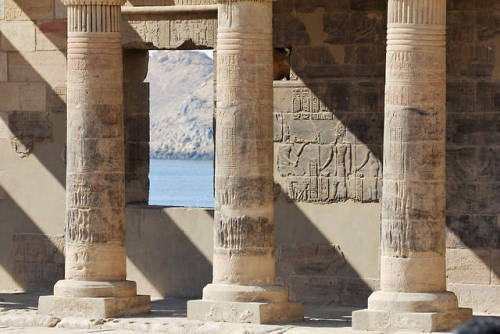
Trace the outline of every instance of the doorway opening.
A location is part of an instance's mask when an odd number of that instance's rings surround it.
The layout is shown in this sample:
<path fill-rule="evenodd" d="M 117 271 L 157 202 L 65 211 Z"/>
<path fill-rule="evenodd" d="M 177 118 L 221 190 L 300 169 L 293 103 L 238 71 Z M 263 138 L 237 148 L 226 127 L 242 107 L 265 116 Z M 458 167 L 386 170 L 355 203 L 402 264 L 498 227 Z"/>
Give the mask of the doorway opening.
<path fill-rule="evenodd" d="M 192 51 L 164 50 L 149 52 L 149 63 L 147 76 L 145 82 L 149 83 L 150 103 L 150 124 L 149 201 L 149 205 L 161 206 L 214 208 L 214 131 L 213 127 L 214 111 L 214 73 L 213 52 L 209 50 Z"/>

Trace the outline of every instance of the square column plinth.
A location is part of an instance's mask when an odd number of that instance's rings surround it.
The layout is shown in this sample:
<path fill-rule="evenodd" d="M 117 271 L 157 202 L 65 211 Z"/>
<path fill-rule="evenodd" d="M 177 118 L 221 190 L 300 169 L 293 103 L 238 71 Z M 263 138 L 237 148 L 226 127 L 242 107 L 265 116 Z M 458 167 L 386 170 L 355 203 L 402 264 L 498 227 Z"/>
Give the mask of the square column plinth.
<path fill-rule="evenodd" d="M 40 297 L 39 302 L 39 313 L 46 315 L 51 315 L 61 317 L 69 316 L 91 318 L 105 318 L 136 315 L 149 313 L 151 308 L 150 296 L 139 295 L 130 297 L 93 297 L 87 298 L 83 297 L 79 298 L 69 297 L 45 296 Z"/>
<path fill-rule="evenodd" d="M 278 303 L 246 302 L 215 301 L 205 300 L 195 300 L 188 302 L 188 317 L 190 320 L 211 321 L 222 322 L 245 323 L 265 324 L 286 323 L 299 322 L 303 321 L 303 308 L 301 304 L 288 302 Z"/>
<path fill-rule="evenodd" d="M 193 320 L 223 322 L 244 323 L 267 324 L 286 323 L 299 322 L 303 321 L 304 313 L 303 306 L 297 303 L 289 302 L 287 289 L 279 286 L 243 286 L 219 284 L 208 284 L 203 291 L 203 300 L 188 301 L 187 310 L 188 319 Z"/>
<path fill-rule="evenodd" d="M 460 309 L 448 312 L 406 313 L 405 312 L 395 313 L 384 311 L 371 310 L 370 309 L 353 312 L 352 316 L 353 324 L 353 330 L 376 331 L 381 331 L 385 332 L 403 330 L 418 332 L 437 332 L 453 330 L 472 318 L 472 309 Z"/>
<path fill-rule="evenodd" d="M 46 315 L 50 315 L 60 317 L 64 317 L 68 316 L 90 318 L 105 318 L 121 316 L 128 316 L 149 313 L 151 308 L 150 296 L 137 295 L 136 284 L 131 281 L 111 281 L 107 282 L 103 281 L 81 281 L 63 280 L 56 283 L 53 296 L 43 296 L 39 298 L 39 313 Z"/>
<path fill-rule="evenodd" d="M 377 331 L 390 332 L 396 331 L 429 332 L 451 331 L 455 329 L 472 318 L 472 310 L 468 308 L 459 308 L 457 299 L 454 294 L 449 292 L 437 293 L 408 293 L 386 292 L 379 291 L 372 294 L 368 301 L 368 309 L 353 312 L 352 317 L 353 330 Z"/>

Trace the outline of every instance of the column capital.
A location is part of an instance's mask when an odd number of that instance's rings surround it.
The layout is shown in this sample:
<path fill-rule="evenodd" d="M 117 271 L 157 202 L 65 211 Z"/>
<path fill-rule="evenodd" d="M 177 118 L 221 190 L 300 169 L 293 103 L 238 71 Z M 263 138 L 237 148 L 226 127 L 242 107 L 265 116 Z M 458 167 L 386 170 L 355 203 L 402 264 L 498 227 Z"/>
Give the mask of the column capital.
<path fill-rule="evenodd" d="M 64 5 L 67 6 L 89 5 L 105 5 L 112 6 L 114 5 L 121 6 L 125 4 L 126 0 L 63 0 Z"/>

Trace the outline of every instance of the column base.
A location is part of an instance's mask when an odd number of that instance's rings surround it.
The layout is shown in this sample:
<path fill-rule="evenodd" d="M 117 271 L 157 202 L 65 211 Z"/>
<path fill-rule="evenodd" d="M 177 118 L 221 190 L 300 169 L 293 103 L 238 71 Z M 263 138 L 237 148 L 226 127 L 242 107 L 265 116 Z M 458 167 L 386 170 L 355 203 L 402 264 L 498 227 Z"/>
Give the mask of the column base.
<path fill-rule="evenodd" d="M 135 315 L 149 313 L 151 309 L 151 305 L 150 296 L 136 295 L 136 286 L 135 282 L 127 281 L 111 281 L 107 282 L 85 281 L 64 280 L 56 283 L 54 290 L 54 296 L 43 296 L 39 298 L 39 313 L 47 315 L 62 317 L 69 316 L 91 318 L 104 318 Z"/>
<path fill-rule="evenodd" d="M 60 317 L 68 316 L 90 318 L 105 318 L 136 315 L 149 313 L 151 308 L 150 296 L 119 297 L 77 298 L 49 296 L 42 296 L 39 300 L 39 312 L 42 314 Z"/>
<path fill-rule="evenodd" d="M 247 286 L 216 284 L 211 284 L 204 288 L 203 296 L 202 300 L 188 301 L 187 310 L 188 319 L 193 320 L 224 322 L 243 323 L 269 324 L 299 322 L 303 321 L 304 313 L 302 305 L 297 303 L 292 303 L 288 301 L 288 291 L 284 288 L 276 286 L 268 286 L 264 287 L 256 286 Z"/>
<path fill-rule="evenodd" d="M 353 330 L 380 331 L 393 331 L 404 330 L 422 332 L 428 332 L 447 331 L 455 329 L 472 318 L 472 310 L 458 307 L 457 297 L 452 292 L 434 293 L 408 293 L 388 292 L 378 291 L 371 295 L 368 302 L 368 309 L 353 312 L 352 317 Z"/>

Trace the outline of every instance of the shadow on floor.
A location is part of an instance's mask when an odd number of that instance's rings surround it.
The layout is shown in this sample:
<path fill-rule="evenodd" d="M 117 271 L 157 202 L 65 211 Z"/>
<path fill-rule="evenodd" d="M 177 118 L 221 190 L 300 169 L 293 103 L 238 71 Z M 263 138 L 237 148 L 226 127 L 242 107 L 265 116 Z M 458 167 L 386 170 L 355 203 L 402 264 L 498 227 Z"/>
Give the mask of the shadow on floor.
<path fill-rule="evenodd" d="M 294 323 L 293 326 L 298 327 L 338 328 L 351 326 L 351 313 L 357 308 L 333 305 L 325 305 L 305 304 L 305 321 L 301 323 Z M 156 319 L 163 318 L 187 318 L 187 312 L 186 304 L 188 300 L 180 298 L 167 298 L 163 299 L 152 300 L 152 313 L 145 315 L 141 315 L 127 318 Z M 12 310 L 27 309 L 36 310 L 38 305 L 38 297 L 45 295 L 51 295 L 50 291 L 41 291 L 33 293 L 8 293 L 0 294 L 0 312 Z"/>

